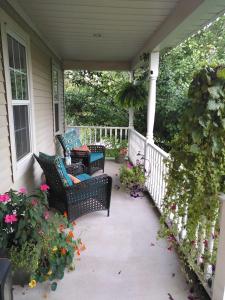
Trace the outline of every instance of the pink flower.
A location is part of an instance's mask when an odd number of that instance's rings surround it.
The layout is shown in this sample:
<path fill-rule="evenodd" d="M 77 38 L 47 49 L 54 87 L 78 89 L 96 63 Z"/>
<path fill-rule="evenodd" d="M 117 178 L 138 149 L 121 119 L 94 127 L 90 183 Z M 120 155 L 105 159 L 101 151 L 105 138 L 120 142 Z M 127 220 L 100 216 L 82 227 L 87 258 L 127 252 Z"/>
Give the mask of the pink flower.
<path fill-rule="evenodd" d="M 32 199 L 31 202 L 32 205 L 35 206 L 39 203 L 38 202 L 36 199 Z"/>
<path fill-rule="evenodd" d="M 10 198 L 8 194 L 0 194 L 0 202 L 5 203 L 6 203 L 10 201 Z"/>
<path fill-rule="evenodd" d="M 46 212 L 45 210 L 44 215 L 45 220 L 48 220 L 49 216 L 49 212 L 47 210 Z"/>
<path fill-rule="evenodd" d="M 21 194 L 25 194 L 23 195 L 27 194 L 27 189 L 25 187 L 21 187 L 19 190 L 20 195 Z"/>
<path fill-rule="evenodd" d="M 128 163 L 127 166 L 129 169 L 132 169 L 133 167 L 134 166 L 130 163 Z"/>
<path fill-rule="evenodd" d="M 42 184 L 40 187 L 40 190 L 43 191 L 47 191 L 49 188 L 50 187 L 46 184 Z"/>
<path fill-rule="evenodd" d="M 13 222 L 17 222 L 18 221 L 17 216 L 16 214 L 10 214 L 12 215 L 7 214 L 5 217 L 5 223 L 11 223 L 12 225 Z"/>

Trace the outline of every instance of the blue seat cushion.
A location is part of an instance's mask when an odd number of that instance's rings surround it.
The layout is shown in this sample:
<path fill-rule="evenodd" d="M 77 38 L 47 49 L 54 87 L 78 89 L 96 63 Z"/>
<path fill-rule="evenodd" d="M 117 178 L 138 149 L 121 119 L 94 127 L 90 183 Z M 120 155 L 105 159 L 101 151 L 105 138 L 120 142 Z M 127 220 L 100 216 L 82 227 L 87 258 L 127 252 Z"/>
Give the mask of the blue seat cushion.
<path fill-rule="evenodd" d="M 77 175 L 76 174 L 76 178 L 80 180 L 81 182 L 92 178 L 92 177 L 85 173 Z"/>
<path fill-rule="evenodd" d="M 97 152 L 95 153 L 90 153 L 90 162 L 93 162 L 103 158 L 104 156 L 102 152 Z"/>

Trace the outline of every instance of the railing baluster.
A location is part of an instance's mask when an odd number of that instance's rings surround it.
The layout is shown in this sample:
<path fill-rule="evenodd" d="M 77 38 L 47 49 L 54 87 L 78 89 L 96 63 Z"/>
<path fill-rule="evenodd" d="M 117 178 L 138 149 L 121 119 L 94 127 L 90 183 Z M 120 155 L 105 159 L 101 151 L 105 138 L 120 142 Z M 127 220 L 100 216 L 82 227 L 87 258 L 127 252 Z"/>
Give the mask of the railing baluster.
<path fill-rule="evenodd" d="M 120 143 L 122 140 L 122 129 L 120 129 Z"/>
<path fill-rule="evenodd" d="M 97 142 L 97 135 L 96 128 L 94 128 L 94 144 L 98 143 Z"/>
<path fill-rule="evenodd" d="M 197 264 L 200 265 L 204 261 L 203 259 L 205 250 L 205 246 L 206 230 L 206 219 L 204 215 L 202 218 L 201 227 L 200 236 L 199 238 L 198 249 Z"/>

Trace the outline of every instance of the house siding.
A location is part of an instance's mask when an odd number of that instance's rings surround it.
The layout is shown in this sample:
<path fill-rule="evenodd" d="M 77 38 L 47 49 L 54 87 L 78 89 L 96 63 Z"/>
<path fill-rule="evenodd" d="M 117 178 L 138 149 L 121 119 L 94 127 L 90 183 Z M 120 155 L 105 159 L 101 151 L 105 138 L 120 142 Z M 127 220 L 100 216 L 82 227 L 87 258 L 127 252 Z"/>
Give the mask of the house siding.
<path fill-rule="evenodd" d="M 0 171 L 1 169 L 0 176 L 0 193 L 9 189 L 9 188 L 12 184 L 12 178 L 11 159 L 10 146 L 9 129 L 8 125 L 7 106 L 6 93 L 4 76 L 3 61 L 2 49 L 2 45 L 1 32 L 0 34 Z"/>
<path fill-rule="evenodd" d="M 61 152 L 60 146 L 56 144 L 54 133 L 53 110 L 52 87 L 52 58 L 48 51 L 44 51 L 43 47 L 39 47 L 31 35 L 30 38 L 30 53 L 31 59 L 30 66 L 32 75 L 31 80 L 31 84 L 32 106 L 33 114 L 31 114 L 31 123 L 33 127 L 34 152 L 38 153 L 39 151 L 47 153 L 51 155 L 57 152 Z M 22 186 L 26 187 L 30 191 L 36 186 L 40 184 L 42 171 L 38 163 L 31 158 L 25 171 L 13 182 L 13 171 L 11 157 L 10 137 L 9 130 L 7 107 L 7 99 L 6 94 L 3 64 L 2 47 L 0 47 L 0 158 L 0 169 L 4 171 L 0 171 L 0 193 L 7 191 L 10 187 L 17 189 Z M 63 71 L 59 65 L 60 74 L 59 79 L 59 88 L 61 103 L 60 127 L 62 132 L 64 130 L 64 103 L 63 99 L 64 95 L 63 86 Z"/>

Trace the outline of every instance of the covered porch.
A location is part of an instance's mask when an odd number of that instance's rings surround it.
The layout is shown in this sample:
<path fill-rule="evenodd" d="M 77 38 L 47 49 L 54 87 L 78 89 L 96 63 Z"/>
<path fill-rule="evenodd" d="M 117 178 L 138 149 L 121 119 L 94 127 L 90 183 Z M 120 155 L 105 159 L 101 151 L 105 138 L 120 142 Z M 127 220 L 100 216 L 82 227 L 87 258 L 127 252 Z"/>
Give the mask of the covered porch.
<path fill-rule="evenodd" d="M 164 160 L 169 155 L 156 145 L 153 137 L 156 99 L 156 85 L 159 67 L 159 53 L 162 49 L 176 45 L 224 12 L 225 6 L 223 0 L 217 0 L 212 3 L 210 0 L 172 1 L 117 1 L 113 4 L 109 1 L 69 1 L 56 1 L 3 0 L 0 5 L 1 9 L 26 31 L 30 37 L 34 50 L 38 46 L 41 50 L 40 58 L 36 58 L 34 77 L 35 86 L 36 108 L 39 104 L 38 112 L 45 110 L 46 103 L 42 98 L 47 97 L 52 101 L 52 96 L 45 81 L 51 82 L 50 62 L 46 59 L 40 67 L 42 50 L 52 57 L 60 66 L 61 70 L 79 69 L 102 70 L 124 70 L 133 73 L 143 54 L 149 53 L 149 85 L 147 129 L 146 138 L 137 132 L 133 125 L 134 110 L 129 109 L 129 125 L 125 128 L 88 127 L 89 133 L 83 136 L 83 142 L 98 143 L 105 134 L 115 138 L 128 138 L 129 159 L 135 164 L 140 155 L 144 157 L 145 168 L 147 173 L 146 188 L 152 199 L 152 203 L 148 197 L 133 199 L 121 189 L 114 188 L 118 183 L 118 165 L 108 161 L 105 172 L 112 176 L 114 181 L 113 188 L 111 217 L 107 219 L 103 213 L 97 213 L 79 218 L 77 227 L 89 249 L 77 263 L 77 272 L 67 274 L 60 287 L 54 294 L 49 295 L 49 299 L 61 299 L 66 296 L 73 295 L 79 299 L 139 299 L 188 299 L 190 289 L 182 272 L 176 254 L 168 249 L 167 241 L 155 241 L 159 227 L 159 215 L 162 209 L 163 199 L 166 189 L 165 177 L 167 170 Z M 225 245 L 223 233 L 225 229 L 225 205 L 222 205 L 221 234 L 217 262 L 216 275 L 213 271 L 211 265 L 204 265 L 204 272 L 200 274 L 199 270 L 205 250 L 204 242 L 207 237 L 209 241 L 209 254 L 214 256 L 213 226 L 208 237 L 202 232 L 197 232 L 199 238 L 197 246 L 199 253 L 194 266 L 195 271 L 210 296 L 215 300 L 223 300 L 225 293 L 225 261 L 224 257 Z M 35 299 L 46 298 L 46 291 L 42 287 L 28 291 L 18 287 L 14 290 L 16 299 Z M 180 234 L 177 240 L 179 244 L 185 235 L 186 215 L 183 219 L 173 220 L 179 224 Z M 62 132 L 66 130 L 63 117 L 64 111 L 63 92 L 60 101 L 62 107 L 60 116 L 63 120 Z M 33 150 L 44 151 L 39 147 L 47 142 L 43 137 L 42 143 L 34 144 Z M 44 130 L 41 125 L 42 121 L 36 123 L 44 137 Z M 49 71 L 46 76 L 44 68 L 49 63 Z M 80 131 L 88 129 L 76 126 L 76 130 Z M 46 113 L 45 120 L 50 123 Z M 52 136 L 56 134 L 53 129 Z"/>
<path fill-rule="evenodd" d="M 106 163 L 105 172 L 112 176 L 113 180 L 113 184 L 110 216 L 108 219 L 105 212 L 97 212 L 79 218 L 75 227 L 75 235 L 81 234 L 83 242 L 87 245 L 87 250 L 83 252 L 79 261 L 76 261 L 76 268 L 75 272 L 66 273 L 64 278 L 59 284 L 59 288 L 53 293 L 48 294 L 48 287 L 40 284 L 36 289 L 28 290 L 25 288 L 16 287 L 14 290 L 15 299 L 22 300 L 34 299 L 32 300 L 47 299 L 61 300 L 69 295 L 78 299 L 109 300 L 122 300 L 126 299 L 137 300 L 143 300 L 156 299 L 165 300 L 172 299 L 187 300 L 189 296 L 195 296 L 190 291 L 192 286 L 188 284 L 176 253 L 174 250 L 168 250 L 168 243 L 164 240 L 157 240 L 157 232 L 159 229 L 159 219 L 157 211 L 154 204 L 147 196 L 134 199 L 125 190 L 121 188 L 118 176 L 120 165 L 109 159 Z"/>

